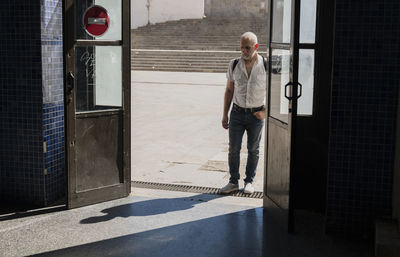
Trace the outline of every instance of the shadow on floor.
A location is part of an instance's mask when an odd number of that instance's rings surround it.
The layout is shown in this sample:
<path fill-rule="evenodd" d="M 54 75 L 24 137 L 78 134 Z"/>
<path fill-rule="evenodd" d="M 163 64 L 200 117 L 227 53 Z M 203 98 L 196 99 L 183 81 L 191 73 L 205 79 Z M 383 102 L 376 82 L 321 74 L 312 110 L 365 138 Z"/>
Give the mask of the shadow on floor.
<path fill-rule="evenodd" d="M 32 216 L 50 213 L 57 212 L 64 210 L 67 208 L 65 202 L 58 202 L 45 207 L 41 207 L 26 205 L 18 205 L 6 203 L 1 205 L 0 210 L 0 221 L 3 221 L 15 219 Z"/>
<path fill-rule="evenodd" d="M 238 256 L 259 257 L 263 256 L 263 237 L 262 214 L 262 207 L 245 211 L 204 219 L 134 234 L 78 246 L 58 250 L 51 252 L 40 254 L 34 256 L 126 256 L 149 257 L 178 257 L 182 256 L 201 257 L 215 256 L 222 257 L 226 256 L 233 257 Z"/>
<path fill-rule="evenodd" d="M 304 213 L 297 215 L 297 232 L 290 235 L 282 230 L 280 217 L 273 208 L 264 208 L 260 207 L 193 221 L 175 225 L 152 229 L 128 235 L 61 249 L 36 255 L 34 256 L 124 256 L 147 257 L 179 257 L 183 256 L 200 257 L 260 257 L 264 256 L 273 257 L 372 257 L 371 250 L 365 242 L 350 239 L 339 239 L 323 234 L 323 220 L 321 216 Z M 93 217 L 80 221 L 85 224 L 107 221 L 117 217 L 144 216 L 160 214 L 190 209 L 195 205 L 221 196 L 205 195 L 170 199 L 155 199 L 103 209 L 104 216 Z"/>
<path fill-rule="evenodd" d="M 81 221 L 80 224 L 88 224 L 108 221 L 118 217 L 145 216 L 164 214 L 170 212 L 180 211 L 185 210 L 192 208 L 197 204 L 200 204 L 214 199 L 224 197 L 217 195 L 200 194 L 193 196 L 178 198 L 161 198 L 144 201 L 122 205 L 109 208 L 100 211 L 106 215 L 90 217 Z"/>

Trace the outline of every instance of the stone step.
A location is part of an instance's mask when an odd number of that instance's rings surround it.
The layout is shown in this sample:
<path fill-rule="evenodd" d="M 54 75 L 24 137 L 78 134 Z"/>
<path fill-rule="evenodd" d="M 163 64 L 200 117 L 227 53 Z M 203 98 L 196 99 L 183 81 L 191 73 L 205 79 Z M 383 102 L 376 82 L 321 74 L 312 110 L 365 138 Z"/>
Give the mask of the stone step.
<path fill-rule="evenodd" d="M 132 52 L 131 66 L 133 70 L 149 70 L 168 71 L 172 69 L 171 66 L 178 71 L 190 71 L 194 72 L 196 71 L 219 72 L 226 72 L 231 59 L 236 58 L 240 56 L 240 52 L 211 52 L 197 51 L 193 52 L 189 51 L 142 51 L 133 49 Z"/>
<path fill-rule="evenodd" d="M 235 56 L 240 56 L 240 51 L 185 51 L 177 50 L 179 51 L 173 50 L 150 50 L 136 49 L 132 49 L 132 52 L 131 50 L 133 56 L 137 55 L 146 56 L 154 55 L 159 56 L 211 56 L 209 57 L 216 56 L 228 56 L 226 57 Z M 266 52 L 262 51 L 257 52 L 262 55 L 266 55 Z"/>
<path fill-rule="evenodd" d="M 199 63 L 205 63 L 209 64 L 214 63 L 212 64 L 226 63 L 235 58 L 237 58 L 240 56 L 235 56 L 231 58 L 230 57 L 218 58 L 214 57 L 208 58 L 204 57 L 200 58 L 186 58 L 182 57 L 182 58 L 178 57 L 166 58 L 162 58 L 155 56 L 153 57 L 144 58 L 142 57 L 133 57 L 131 58 L 132 62 L 139 63 L 155 63 L 166 62 L 168 63 L 186 61 L 184 62 Z"/>
<path fill-rule="evenodd" d="M 131 34 L 132 38 L 132 57 L 131 61 L 132 69 L 139 70 L 178 71 L 205 72 L 226 72 L 230 60 L 240 56 L 240 45 L 239 36 L 246 31 L 252 31 L 259 35 L 260 52 L 266 52 L 266 21 L 250 19 L 191 19 L 167 22 L 143 27 L 133 30 Z"/>
<path fill-rule="evenodd" d="M 171 36 L 170 34 L 166 35 L 159 35 L 161 34 L 153 35 L 156 33 L 145 33 L 141 34 L 137 33 L 132 33 L 132 39 L 135 40 L 144 39 L 148 38 L 154 40 L 162 39 L 173 40 L 178 40 L 182 38 L 180 37 L 185 37 L 185 40 L 205 41 L 226 42 L 238 42 L 240 41 L 238 37 L 236 36 L 208 36 L 204 35 L 200 36 L 195 34 L 196 32 L 197 31 L 193 31 L 193 32 L 185 34 L 180 34 L 178 38 L 178 36 Z M 261 41 L 265 40 L 266 42 L 266 37 L 262 36 L 262 37 L 259 36 L 258 38 L 260 42 Z"/>
<path fill-rule="evenodd" d="M 176 56 L 183 57 L 222 57 L 239 56 L 240 54 L 239 52 L 231 54 L 209 54 L 203 53 L 205 54 L 199 53 L 192 53 L 194 54 L 186 53 L 181 53 L 178 51 L 174 51 L 176 52 L 158 52 L 150 53 L 136 52 L 132 52 L 132 55 L 135 56 L 151 56 L 170 57 Z"/>
<path fill-rule="evenodd" d="M 174 55 L 183 56 L 233 56 L 240 55 L 240 51 L 184 51 L 180 50 L 176 51 L 170 50 L 165 50 L 165 49 L 162 51 L 158 50 L 144 49 L 132 49 L 132 54 L 135 55 L 147 56 L 151 55 L 164 56 L 176 56 Z"/>
<path fill-rule="evenodd" d="M 233 25 L 229 20 L 224 24 L 214 24 L 210 22 L 205 22 L 208 20 L 206 19 L 201 22 L 197 24 L 189 24 L 185 23 L 182 19 L 180 22 L 182 24 L 157 24 L 143 27 L 135 29 L 136 31 L 141 32 L 164 31 L 174 31 L 174 34 L 176 34 L 178 28 L 180 32 L 181 31 L 198 31 L 200 35 L 206 34 L 207 35 L 220 35 L 222 31 L 222 33 L 228 35 L 232 35 L 232 33 L 241 33 L 244 31 L 250 30 L 256 32 L 261 32 L 266 31 L 266 27 L 263 23 L 255 24 L 247 23 L 243 23 L 239 25 Z M 229 31 L 230 33 L 226 32 Z"/>
<path fill-rule="evenodd" d="M 139 63 L 131 62 L 132 70 L 143 70 L 166 71 L 189 71 L 194 72 L 198 71 L 203 72 L 220 72 L 224 73 L 227 71 L 229 62 L 217 64 L 203 63 L 180 62 L 165 62 L 143 63 Z"/>
<path fill-rule="evenodd" d="M 205 59 L 188 59 L 184 58 L 180 59 L 179 58 L 173 59 L 155 59 L 157 58 L 151 59 L 143 59 L 133 58 L 131 62 L 132 63 L 146 63 L 153 64 L 151 63 L 168 64 L 184 62 L 192 64 L 200 65 L 203 64 L 207 65 L 211 65 L 211 63 L 215 65 L 223 65 L 227 63 L 231 60 L 230 58 L 222 59 L 211 59 L 213 60 Z"/>
<path fill-rule="evenodd" d="M 198 72 L 217 73 L 226 73 L 226 70 L 224 69 L 214 68 L 206 67 L 208 68 L 203 68 L 183 67 L 174 67 L 168 66 L 166 67 L 156 67 L 152 68 L 144 67 L 137 67 L 133 68 L 133 70 L 144 71 L 158 71 L 177 72 Z"/>
<path fill-rule="evenodd" d="M 137 45 L 137 44 L 133 46 L 138 49 L 152 49 L 157 50 L 155 49 L 172 50 L 199 50 L 210 51 L 214 50 L 225 51 L 239 51 L 240 49 L 239 45 L 235 46 L 231 46 L 211 45 L 192 45 L 194 46 L 188 45 L 181 45 L 181 46 L 173 44 L 174 45 L 162 44 L 157 44 L 147 45 L 149 44 Z M 261 45 L 259 49 L 261 50 L 259 51 L 265 51 L 267 50 L 266 46 Z"/>
<path fill-rule="evenodd" d="M 228 19 L 206 18 L 204 19 L 187 19 L 176 21 L 168 21 L 168 22 L 151 25 L 146 26 L 138 28 L 137 30 L 142 31 L 155 30 L 159 29 L 178 28 L 201 28 L 204 30 L 210 28 L 218 29 L 220 28 L 225 30 L 226 28 L 233 29 L 242 30 L 243 28 L 247 28 L 255 30 L 256 29 L 262 30 L 265 29 L 267 21 L 266 20 L 250 18 L 248 19 L 236 19 L 238 18 Z"/>
<path fill-rule="evenodd" d="M 145 68 L 145 67 L 154 69 L 152 68 L 157 67 L 157 68 L 170 67 L 176 67 L 193 68 L 191 69 L 199 68 L 203 69 L 204 68 L 208 68 L 224 70 L 226 73 L 228 65 L 229 64 L 223 65 L 209 65 L 211 64 L 205 65 L 207 64 L 201 65 L 202 64 L 196 65 L 190 65 L 190 63 L 181 62 L 179 63 L 159 63 L 155 64 L 145 63 L 144 64 L 132 63 L 133 67 L 140 67 Z"/>
<path fill-rule="evenodd" d="M 217 62 L 200 61 L 180 60 L 174 60 L 170 61 L 166 60 L 160 61 L 162 60 L 146 61 L 141 61 L 133 60 L 132 59 L 131 64 L 136 66 L 140 65 L 144 66 L 147 65 L 151 66 L 162 65 L 172 65 L 170 66 L 179 65 L 177 66 L 181 65 L 200 66 L 198 67 L 205 66 L 210 66 L 208 67 L 215 66 L 224 67 L 228 65 L 230 60 L 223 61 Z"/>

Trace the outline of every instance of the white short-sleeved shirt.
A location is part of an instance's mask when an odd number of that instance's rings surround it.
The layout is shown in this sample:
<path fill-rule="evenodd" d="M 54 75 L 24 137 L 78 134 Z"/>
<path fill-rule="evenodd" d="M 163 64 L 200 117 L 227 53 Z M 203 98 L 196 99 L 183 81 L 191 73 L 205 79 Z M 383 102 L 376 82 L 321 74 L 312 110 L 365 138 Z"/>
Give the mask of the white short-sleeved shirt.
<path fill-rule="evenodd" d="M 234 59 L 230 61 L 228 71 L 226 75 L 227 79 L 234 82 L 234 88 L 233 103 L 243 108 L 252 108 L 259 107 L 264 105 L 266 92 L 266 80 L 267 76 L 264 65 L 263 61 L 263 57 L 257 54 L 257 59 L 254 64 L 251 72 L 250 77 L 248 77 L 245 65 L 245 61 L 241 58 L 239 60 L 233 72 L 232 71 L 232 67 Z"/>

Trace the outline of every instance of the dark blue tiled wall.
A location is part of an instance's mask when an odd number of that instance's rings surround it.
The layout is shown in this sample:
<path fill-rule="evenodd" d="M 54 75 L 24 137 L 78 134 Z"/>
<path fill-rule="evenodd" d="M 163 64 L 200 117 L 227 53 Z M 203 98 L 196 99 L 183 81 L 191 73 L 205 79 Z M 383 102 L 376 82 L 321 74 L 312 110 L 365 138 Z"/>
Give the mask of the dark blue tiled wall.
<path fill-rule="evenodd" d="M 0 122 L 0 199 L 3 201 L 20 202 L 38 205 L 44 205 L 61 197 L 65 194 L 64 176 L 63 125 L 63 81 L 62 70 L 63 66 L 62 55 L 62 31 L 61 0 L 54 1 L 40 1 L 16 0 L 16 1 L 0 1 L 0 58 Z"/>
<path fill-rule="evenodd" d="M 44 154 L 45 183 L 46 200 L 51 202 L 60 198 L 65 195 L 64 144 L 64 116 L 63 93 L 63 61 L 62 16 L 62 0 L 41 0 L 41 34 L 42 56 L 42 66 L 43 114 L 43 137 L 46 144 L 46 150 Z"/>
<path fill-rule="evenodd" d="M 332 101 L 330 135 L 327 211 L 327 231 L 346 232 L 362 234 L 372 232 L 374 217 L 391 216 L 392 182 L 394 158 L 395 124 L 397 101 L 397 93 L 399 89 L 400 55 L 400 0 L 361 1 L 336 0 L 333 80 L 332 85 Z"/>
<path fill-rule="evenodd" d="M 0 1 L 0 41 L 0 98 L 1 113 L 0 120 L 0 153 L 1 199 L 13 201 L 24 201 L 39 204 L 43 204 L 44 192 L 43 162 L 42 113 L 42 78 L 40 24 L 40 4 L 36 1 Z"/>

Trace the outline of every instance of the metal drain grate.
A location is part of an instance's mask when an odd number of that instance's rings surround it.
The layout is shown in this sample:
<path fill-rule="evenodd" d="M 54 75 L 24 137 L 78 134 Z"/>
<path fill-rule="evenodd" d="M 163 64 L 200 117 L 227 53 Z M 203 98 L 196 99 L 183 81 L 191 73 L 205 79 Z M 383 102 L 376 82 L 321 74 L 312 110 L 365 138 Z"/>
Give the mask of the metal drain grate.
<path fill-rule="evenodd" d="M 219 188 L 203 187 L 199 186 L 183 185 L 170 184 L 150 182 L 138 181 L 131 181 L 131 185 L 132 187 L 162 190 L 174 191 L 178 191 L 196 193 L 212 194 L 225 195 L 225 194 L 221 194 Z M 237 191 L 236 193 L 227 194 L 227 195 L 231 196 L 251 198 L 255 198 L 262 199 L 263 197 L 263 192 L 255 191 L 254 193 L 250 194 L 245 194 L 241 191 Z"/>

